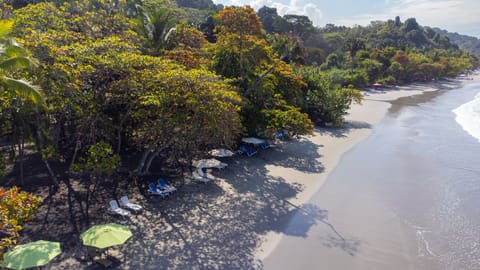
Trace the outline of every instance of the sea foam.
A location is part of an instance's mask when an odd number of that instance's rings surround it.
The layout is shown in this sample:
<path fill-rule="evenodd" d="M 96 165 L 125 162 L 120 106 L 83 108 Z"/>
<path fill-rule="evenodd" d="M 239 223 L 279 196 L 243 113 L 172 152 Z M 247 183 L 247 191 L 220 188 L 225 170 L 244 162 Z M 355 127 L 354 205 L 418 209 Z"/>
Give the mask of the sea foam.
<path fill-rule="evenodd" d="M 480 141 L 480 94 L 477 94 L 474 99 L 466 103 L 461 105 L 457 108 L 452 111 L 456 114 L 456 121 L 461 125 L 464 130 L 472 136 L 476 138 Z"/>

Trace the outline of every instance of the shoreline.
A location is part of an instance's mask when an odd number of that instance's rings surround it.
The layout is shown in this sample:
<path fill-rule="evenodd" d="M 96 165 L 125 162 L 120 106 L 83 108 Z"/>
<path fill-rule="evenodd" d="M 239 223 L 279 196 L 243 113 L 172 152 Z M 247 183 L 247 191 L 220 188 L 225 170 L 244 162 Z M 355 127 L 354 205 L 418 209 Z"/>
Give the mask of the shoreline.
<path fill-rule="evenodd" d="M 308 238 L 319 222 L 329 226 L 327 220 L 328 210 L 317 208 L 311 203 L 317 194 L 326 187 L 331 173 L 341 162 L 344 155 L 372 134 L 372 128 L 397 106 L 416 104 L 408 98 L 415 95 L 426 101 L 440 89 L 457 87 L 465 83 L 480 82 L 480 74 L 475 74 L 479 79 L 466 81 L 452 80 L 384 89 L 368 89 L 364 91 L 365 99 L 362 105 L 353 105 L 346 118 L 346 125 L 342 128 L 317 128 L 313 136 L 285 142 L 259 153 L 254 157 L 237 156 L 225 159 L 229 167 L 211 172 L 218 178 L 207 184 L 198 183 L 186 178 L 166 178 L 179 189 L 165 200 L 146 195 L 142 181 L 123 181 L 114 193 L 100 194 L 90 211 L 90 225 L 117 222 L 128 225 L 134 236 L 123 245 L 111 249 L 120 269 L 157 269 L 159 264 L 164 269 L 268 269 L 269 262 L 280 265 L 286 262 L 281 250 L 286 243 L 287 254 L 314 249 L 315 240 Z M 22 242 L 40 240 L 61 241 L 64 252 L 44 269 L 90 269 L 94 265 L 84 258 L 84 250 L 78 234 L 87 229 L 85 224 L 76 222 L 85 218 L 78 209 L 78 201 L 70 199 L 67 187 L 62 183 L 61 191 L 50 194 L 46 188 L 38 189 L 47 198 L 29 223 L 25 224 L 22 233 Z M 130 200 L 143 206 L 144 212 L 122 219 L 105 213 L 109 201 L 127 194 Z M 378 203 L 367 204 L 363 201 L 362 206 L 375 211 L 378 207 Z M 302 222 L 292 222 L 297 215 L 308 213 Z M 327 258 L 336 254 L 324 253 Z M 81 190 L 75 187 L 77 193 L 81 194 Z"/>
<path fill-rule="evenodd" d="M 330 174 L 341 161 L 342 156 L 371 135 L 373 125 L 378 124 L 388 113 L 397 111 L 407 103 L 410 97 L 426 94 L 425 101 L 429 100 L 434 95 L 442 90 L 454 88 L 470 83 L 480 81 L 480 73 L 476 72 L 472 76 L 472 80 L 448 80 L 432 83 L 416 83 L 411 85 L 379 90 L 375 89 L 363 90 L 364 99 L 362 103 L 352 105 L 345 119 L 345 126 L 339 129 L 327 128 L 316 128 L 313 136 L 301 139 L 308 141 L 314 145 L 318 146 L 318 157 L 315 161 L 323 165 L 323 171 L 316 173 L 302 172 L 294 169 L 271 165 L 267 165 L 268 177 L 283 177 L 288 184 L 302 186 L 303 190 L 298 193 L 296 197 L 288 202 L 297 207 L 307 203 L 325 184 Z M 275 250 L 286 235 L 282 232 L 268 232 L 263 238 L 262 242 L 255 252 L 256 259 L 262 261 L 268 258 Z M 287 147 L 296 147 L 289 144 Z"/>

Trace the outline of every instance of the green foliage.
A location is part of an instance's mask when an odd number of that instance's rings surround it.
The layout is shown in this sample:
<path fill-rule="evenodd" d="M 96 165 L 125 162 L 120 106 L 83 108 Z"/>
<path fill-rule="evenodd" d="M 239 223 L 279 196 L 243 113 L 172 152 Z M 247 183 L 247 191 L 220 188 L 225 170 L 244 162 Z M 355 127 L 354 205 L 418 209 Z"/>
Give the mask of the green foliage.
<path fill-rule="evenodd" d="M 0 91 L 11 91 L 15 93 L 17 97 L 21 97 L 31 101 L 35 104 L 44 105 L 44 100 L 40 88 L 23 78 L 15 78 L 22 69 L 36 65 L 36 60 L 33 59 L 27 51 L 18 45 L 12 40 L 8 39 L 14 22 L 10 20 L 4 21 L 0 21 L 0 85 L 3 89 Z"/>
<path fill-rule="evenodd" d="M 282 109 L 262 110 L 261 113 L 266 124 L 266 127 L 262 134 L 266 137 L 270 137 L 277 131 L 281 130 L 288 133 L 290 137 L 294 137 L 300 135 L 313 134 L 313 124 L 308 115 L 300 111 L 300 109 L 292 106 L 285 105 Z"/>
<path fill-rule="evenodd" d="M 442 30 L 438 28 L 429 28 L 433 33 L 431 38 L 437 33 L 442 36 L 448 37 L 451 41 L 458 45 L 459 47 L 472 53 L 473 55 L 480 56 L 480 40 L 476 37 L 471 36 L 463 35 L 456 33 L 449 32 L 445 30 Z"/>
<path fill-rule="evenodd" d="M 116 157 L 129 153 L 144 153 L 138 168 L 140 173 L 147 173 L 152 160 L 158 157 L 174 162 L 184 162 L 212 147 L 233 145 L 242 133 L 268 136 L 278 130 L 285 130 L 294 135 L 310 134 L 313 126 L 309 116 L 317 123 L 341 125 L 344 114 L 353 102 L 358 102 L 361 98 L 355 87 L 363 87 L 375 82 L 404 83 L 416 80 L 429 80 L 445 76 L 452 76 L 479 63 L 471 55 L 459 50 L 449 40 L 419 25 L 415 19 L 375 22 L 368 26 L 351 28 L 328 25 L 323 28 L 315 28 L 307 16 L 293 15 L 278 16 L 276 9 L 263 7 L 259 12 L 260 18 L 251 7 L 228 7 L 214 15 L 212 10 L 204 23 L 199 20 L 209 12 L 177 7 L 177 3 L 198 7 L 213 7 L 209 1 L 186 1 L 157 0 L 133 1 L 82 0 L 43 2 L 17 10 L 12 32 L 24 46 L 39 60 L 39 70 L 25 69 L 25 77 L 33 81 L 44 89 L 48 107 L 44 134 L 52 136 L 46 141 L 55 143 L 41 149 L 44 160 L 57 158 L 74 164 L 73 168 L 93 173 L 110 172 L 118 165 Z M 17 118 L 23 120 L 16 123 L 5 114 L 18 105 L 14 92 L 1 91 L 0 117 L 10 127 L 30 126 L 36 120 L 33 108 L 23 108 Z M 5 58 L 1 70 L 16 75 L 22 74 L 29 54 L 23 55 L 13 47 L 4 53 L 17 54 L 17 62 Z M 2 81 L 21 90 L 21 76 L 11 76 L 14 80 Z M 299 67 L 295 73 L 290 64 L 300 65 L 305 63 L 320 65 L 318 69 Z M 5 28 L 0 24 L 0 33 L 9 31 L 8 22 Z M 93 167 L 103 159 L 106 166 Z M 265 30 L 276 33 L 265 36 Z M 22 68 L 12 70 L 6 67 Z"/>
<path fill-rule="evenodd" d="M 304 89 L 304 102 L 303 109 L 315 123 L 324 125 L 330 123 L 336 126 L 341 126 L 343 123 L 343 117 L 352 103 L 360 103 L 362 99 L 361 93 L 351 85 L 347 87 L 342 87 L 337 84 L 333 84 L 325 75 L 321 74 L 318 68 L 309 68 L 305 67 L 296 71 L 302 76 L 307 85 Z"/>
<path fill-rule="evenodd" d="M 162 152 L 171 158 L 190 158 L 206 149 L 203 147 L 214 146 L 232 146 L 241 129 L 238 112 L 241 99 L 231 86 L 222 80 L 213 73 L 204 69 L 196 69 L 186 70 L 179 66 L 165 63 L 164 72 L 154 72 L 146 70 L 138 74 L 139 83 L 145 85 L 139 98 L 140 103 L 135 105 L 133 116 L 135 120 L 134 138 L 139 148 L 154 152 Z"/>
<path fill-rule="evenodd" d="M 215 9 L 216 7 L 216 5 L 211 1 L 213 0 L 176 0 L 177 4 L 181 7 L 193 8 L 202 10 L 207 9 Z"/>
<path fill-rule="evenodd" d="M 346 87 L 351 84 L 360 87 L 368 85 L 369 79 L 368 75 L 365 69 L 356 69 L 352 70 L 338 69 L 331 69 L 324 72 L 324 76 L 333 84 L 335 84 Z"/>
<path fill-rule="evenodd" d="M 40 198 L 30 193 L 22 191 L 17 187 L 13 187 L 7 190 L 0 188 L 0 232 L 2 236 L 0 240 L 0 262 L 3 258 L 3 255 L 6 250 L 18 242 L 19 232 L 22 228 L 22 224 L 32 216 L 35 214 L 41 202 Z"/>
<path fill-rule="evenodd" d="M 99 142 L 95 144 L 90 146 L 87 152 L 85 157 L 80 158 L 81 163 L 77 163 L 72 166 L 72 170 L 77 171 L 81 171 L 81 170 L 89 172 L 92 174 L 97 175 L 105 174 L 105 175 L 109 176 L 117 169 L 120 164 L 120 156 L 113 153 L 112 147 L 107 143 L 103 142 Z"/>

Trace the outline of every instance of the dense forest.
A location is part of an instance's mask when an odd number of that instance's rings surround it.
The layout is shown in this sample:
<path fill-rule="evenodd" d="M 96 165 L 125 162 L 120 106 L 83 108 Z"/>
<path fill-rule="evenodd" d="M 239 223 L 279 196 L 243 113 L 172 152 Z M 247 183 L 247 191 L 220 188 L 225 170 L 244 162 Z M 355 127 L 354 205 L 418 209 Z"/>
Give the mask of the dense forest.
<path fill-rule="evenodd" d="M 316 28 L 308 17 L 289 14 L 280 17 L 275 8 L 263 7 L 257 13 L 250 7 L 224 7 L 208 1 L 137 0 L 21 1 L 12 0 L 1 3 L 0 38 L 1 43 L 0 136 L 3 150 L 0 154 L 0 173 L 6 173 L 5 164 L 16 162 L 20 168 L 19 183 L 24 184 L 23 162 L 28 146 L 40 155 L 54 186 L 60 181 L 80 180 L 87 188 L 120 171 L 139 176 L 151 173 L 152 164 L 176 168 L 189 166 L 192 160 L 217 147 L 235 148 L 241 135 L 254 135 L 270 139 L 278 130 L 293 137 L 312 133 L 314 125 L 342 125 L 344 115 L 353 102 L 361 102 L 362 96 L 358 89 L 376 83 L 392 85 L 450 77 L 479 66 L 478 59 L 432 28 L 420 26 L 413 17 L 403 21 L 398 17 L 385 22 L 372 22 L 369 26 L 352 28 L 333 25 Z"/>
<path fill-rule="evenodd" d="M 70 169 L 93 171 L 104 168 L 90 168 L 87 160 L 117 156 L 118 162 L 110 165 L 116 168 L 121 165 L 122 155 L 136 153 L 140 156 L 134 169 L 136 174 L 148 174 L 153 160 L 163 160 L 165 164 L 180 165 L 214 147 L 234 148 L 240 135 L 255 135 L 268 138 L 280 130 L 292 137 L 311 133 L 315 124 L 341 125 L 344 114 L 352 102 L 361 102 L 361 95 L 357 89 L 374 83 L 399 84 L 454 76 L 478 65 L 478 59 L 429 27 L 421 27 L 413 17 L 402 22 L 399 17 L 385 22 L 372 22 L 369 26 L 353 28 L 331 25 L 320 28 L 314 27 L 308 17 L 297 15 L 279 16 L 275 8 L 263 7 L 257 13 L 250 7 L 222 7 L 207 1 L 171 1 L 167 0 L 119 1 L 10 1 L 11 6 L 4 4 L 2 8 L 3 32 L 14 38 L 23 47 L 5 43 L 10 49 L 3 51 L 4 62 L 12 62 L 12 55 L 33 61 L 19 61 L 13 70 L 4 68 L 4 74 L 31 84 L 35 99 L 24 99 L 12 85 L 5 85 L 1 104 L 2 136 L 10 141 L 13 156 L 22 156 L 23 145 L 33 141 L 47 163 L 51 160 L 64 163 Z"/>

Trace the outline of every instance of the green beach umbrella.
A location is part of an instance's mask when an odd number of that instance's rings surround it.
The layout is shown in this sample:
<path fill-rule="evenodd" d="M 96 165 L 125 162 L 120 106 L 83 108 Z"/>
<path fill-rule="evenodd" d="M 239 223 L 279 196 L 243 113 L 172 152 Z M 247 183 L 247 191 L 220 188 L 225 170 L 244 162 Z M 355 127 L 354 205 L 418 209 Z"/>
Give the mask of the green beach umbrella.
<path fill-rule="evenodd" d="M 26 244 L 20 245 L 15 246 L 12 250 L 4 254 L 4 260 L 0 266 L 12 269 L 24 269 L 34 267 L 42 266 L 46 264 L 50 261 L 55 257 L 61 253 L 60 243 L 41 240 L 37 241 Z"/>
<path fill-rule="evenodd" d="M 109 223 L 111 224 L 97 225 L 92 227 L 80 235 L 84 245 L 89 246 L 96 247 L 101 249 L 117 245 L 122 244 L 128 239 L 132 236 L 130 229 L 126 226 L 114 223 Z"/>

